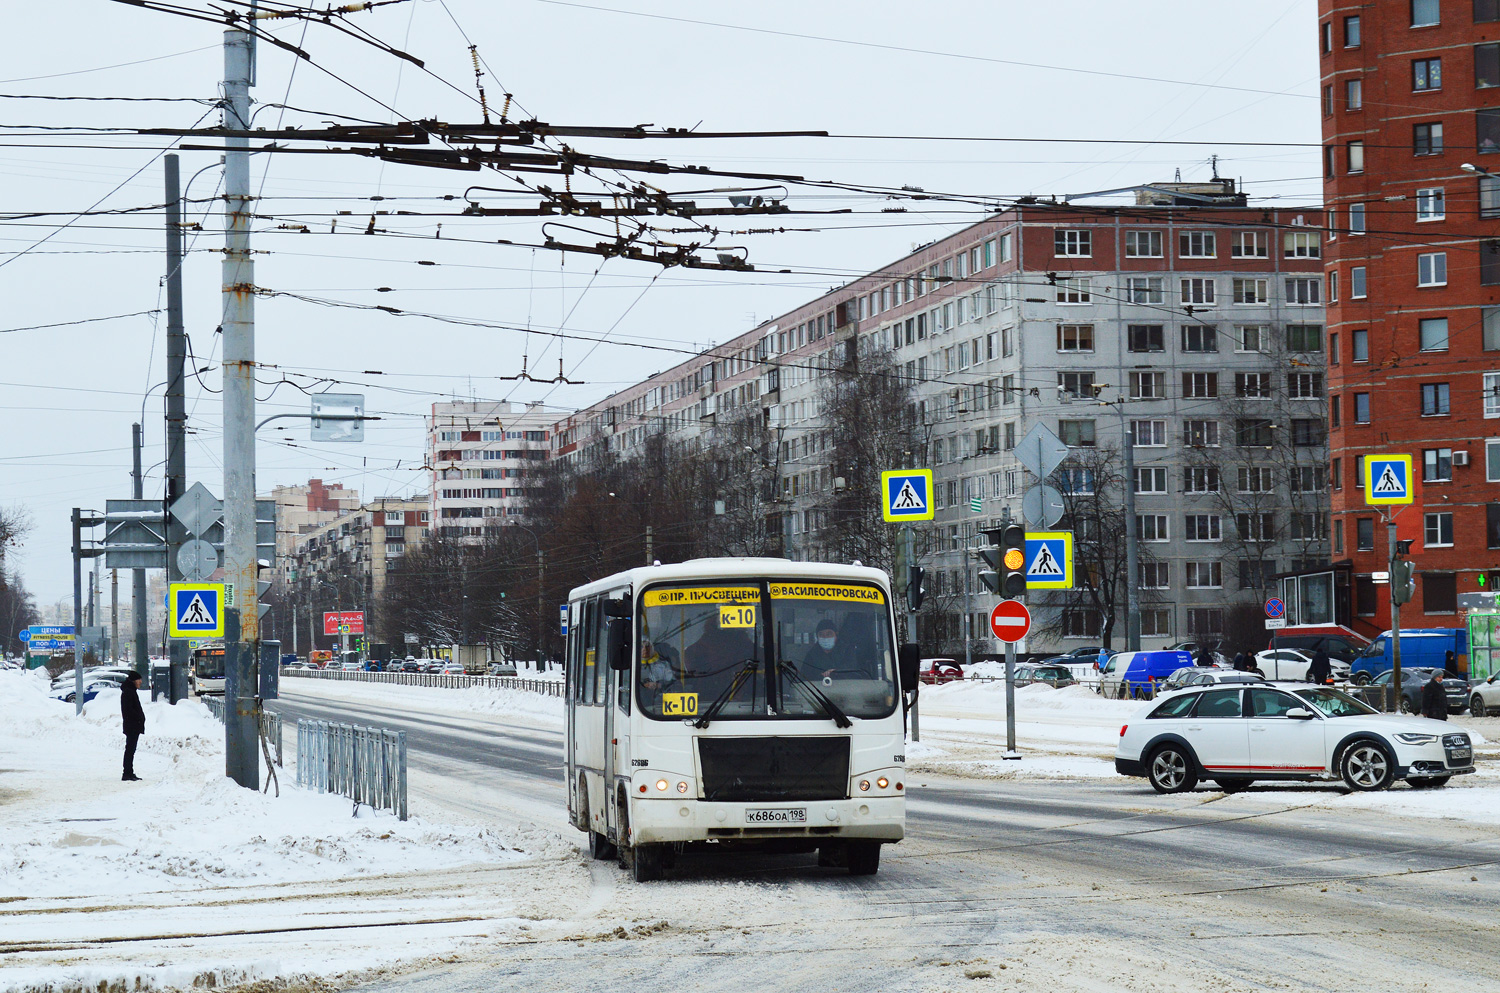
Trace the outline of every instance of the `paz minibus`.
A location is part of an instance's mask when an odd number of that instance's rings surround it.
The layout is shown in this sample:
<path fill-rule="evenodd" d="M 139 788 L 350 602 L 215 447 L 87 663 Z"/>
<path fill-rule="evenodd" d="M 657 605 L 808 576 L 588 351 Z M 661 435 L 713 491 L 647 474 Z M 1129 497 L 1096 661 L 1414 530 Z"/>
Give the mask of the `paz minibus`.
<path fill-rule="evenodd" d="M 594 858 L 620 858 L 640 881 L 659 878 L 683 849 L 818 852 L 820 865 L 847 867 L 854 875 L 877 872 L 881 845 L 904 837 L 905 698 L 917 684 L 917 646 L 897 647 L 888 576 L 872 568 L 760 558 L 716 558 L 632 569 L 572 590 L 568 605 L 566 759 L 569 813 L 577 829 L 588 833 Z"/>

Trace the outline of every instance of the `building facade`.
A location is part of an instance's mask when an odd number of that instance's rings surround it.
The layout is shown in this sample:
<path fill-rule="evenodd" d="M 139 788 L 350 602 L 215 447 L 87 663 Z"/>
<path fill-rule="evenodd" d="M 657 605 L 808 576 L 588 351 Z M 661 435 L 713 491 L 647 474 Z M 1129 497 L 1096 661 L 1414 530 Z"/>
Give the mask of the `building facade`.
<path fill-rule="evenodd" d="M 283 587 L 290 581 L 295 551 L 299 537 L 318 526 L 336 519 L 358 508 L 360 503 L 358 492 L 336 483 L 325 483 L 320 479 L 311 479 L 305 484 L 273 487 L 271 498 L 275 504 L 276 526 L 276 578 Z"/>
<path fill-rule="evenodd" d="M 1022 467 L 1015 448 L 1034 424 L 1045 424 L 1074 451 L 1060 479 L 1077 498 L 1120 469 L 1120 452 L 1134 443 L 1144 646 L 1224 636 L 1230 606 L 1258 601 L 1276 572 L 1328 562 L 1321 212 L 1248 209 L 1230 180 L 1143 188 L 1134 206 L 1094 208 L 1042 203 L 1022 205 L 944 238 L 557 423 L 557 457 L 585 460 L 604 451 L 630 456 L 656 431 L 691 440 L 722 420 L 753 410 L 775 434 L 783 549 L 790 558 L 826 558 L 824 506 L 843 480 L 830 421 L 821 407 L 829 377 L 874 357 L 909 384 L 920 437 L 910 464 L 934 469 L 936 519 L 929 532 L 929 592 L 970 622 L 977 651 L 995 650 L 984 619 L 995 599 L 981 594 L 972 553 L 976 529 L 1021 516 L 1022 495 L 1036 480 Z M 1081 596 L 1047 600 L 1056 617 L 1026 648 L 1037 652 L 1098 641 L 1100 613 Z M 930 634 L 951 643 L 953 631 Z"/>
<path fill-rule="evenodd" d="M 1369 454 L 1407 454 L 1415 465 L 1416 502 L 1396 517 L 1397 538 L 1410 540 L 1418 581 L 1415 597 L 1402 611 L 1402 626 L 1446 627 L 1458 624 L 1457 594 L 1490 587 L 1500 568 L 1500 176 L 1500 89 L 1500 4 L 1493 0 L 1376 0 L 1359 4 L 1321 0 L 1319 24 L 1325 188 L 1329 235 L 1325 261 L 1329 286 L 1342 286 L 1342 296 L 1330 300 L 1328 370 L 1334 556 L 1351 627 L 1367 637 L 1389 627 L 1388 534 L 1382 514 L 1366 504 L 1362 465 Z"/>
<path fill-rule="evenodd" d="M 479 540 L 487 531 L 524 518 L 526 497 L 536 473 L 551 454 L 556 416 L 534 406 L 517 412 L 505 401 L 458 401 L 435 403 L 427 423 L 428 466 L 432 467 L 431 523 L 446 537 Z"/>

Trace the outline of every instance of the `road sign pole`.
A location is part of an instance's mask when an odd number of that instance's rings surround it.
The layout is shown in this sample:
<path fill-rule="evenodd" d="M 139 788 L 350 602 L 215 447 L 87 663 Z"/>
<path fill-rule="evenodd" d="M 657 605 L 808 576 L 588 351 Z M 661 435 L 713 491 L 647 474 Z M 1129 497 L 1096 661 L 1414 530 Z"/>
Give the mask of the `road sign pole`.
<path fill-rule="evenodd" d="M 1005 698 L 1006 704 L 1007 746 L 1005 758 L 1016 757 L 1015 685 L 1014 680 L 1015 658 L 1015 642 L 1010 640 L 1003 641 L 1005 657 Z M 1008 527 L 1011 522 L 1010 508 L 1006 505 L 1002 514 L 1002 527 Z"/>
<path fill-rule="evenodd" d="M 1140 628 L 1138 558 L 1138 542 L 1135 496 L 1135 470 L 1133 437 L 1122 408 L 1117 407 L 1115 411 L 1121 415 L 1124 450 L 1124 497 L 1126 570 L 1125 583 L 1127 595 L 1126 612 L 1126 643 L 1128 651 L 1140 651 Z"/>
<path fill-rule="evenodd" d="M 75 714 L 81 715 L 84 704 L 83 673 L 81 544 L 81 510 L 75 507 L 72 511 L 73 565 L 73 579 L 74 609 L 73 613 L 74 645 Z"/>
<path fill-rule="evenodd" d="M 169 510 L 186 491 L 185 437 L 185 384 L 186 338 L 183 314 L 182 271 L 184 260 L 181 220 L 178 156 L 170 153 L 164 156 L 164 196 L 166 225 L 167 381 L 165 396 L 165 433 L 166 453 L 164 509 L 164 536 L 166 540 L 166 566 L 168 583 L 184 579 L 177 563 L 177 550 L 186 537 L 186 529 Z M 185 641 L 166 638 L 169 663 L 167 700 L 174 705 L 186 697 L 189 648 Z"/>
<path fill-rule="evenodd" d="M 146 574 L 144 569 L 132 569 L 132 591 L 133 661 L 135 670 L 142 676 L 143 684 L 149 688 L 152 684 L 148 647 L 147 622 L 149 610 L 147 603 Z M 143 500 L 142 447 L 142 424 L 133 424 L 133 454 L 132 491 L 134 499 Z"/>
<path fill-rule="evenodd" d="M 1398 542 L 1397 527 L 1393 513 L 1386 518 L 1388 534 L 1388 567 L 1389 573 L 1388 590 L 1390 598 L 1390 616 L 1392 659 L 1392 697 L 1387 708 L 1392 712 L 1398 711 L 1401 698 L 1402 672 L 1400 642 L 1400 608 L 1396 591 L 1397 575 L 1397 558 Z"/>
<path fill-rule="evenodd" d="M 910 711 L 912 741 L 920 742 L 919 713 L 918 709 L 919 699 L 919 686 L 913 689 L 912 705 Z M 912 607 L 912 598 L 907 596 L 907 642 L 914 644 L 919 643 L 917 633 L 917 612 Z M 907 564 L 914 564 L 916 560 L 914 530 L 908 526 L 903 529 Z"/>

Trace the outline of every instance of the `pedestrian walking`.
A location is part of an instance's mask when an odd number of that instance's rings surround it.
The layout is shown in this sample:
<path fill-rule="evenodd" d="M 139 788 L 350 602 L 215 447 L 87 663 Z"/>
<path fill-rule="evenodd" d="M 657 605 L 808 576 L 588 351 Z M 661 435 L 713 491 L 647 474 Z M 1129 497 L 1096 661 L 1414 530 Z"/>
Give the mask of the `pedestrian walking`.
<path fill-rule="evenodd" d="M 1463 676 L 1458 670 L 1455 652 L 1449 649 L 1445 654 L 1444 670 L 1451 676 L 1457 678 Z"/>
<path fill-rule="evenodd" d="M 1446 690 L 1442 684 L 1444 669 L 1435 669 L 1431 678 L 1423 687 L 1421 693 L 1421 712 L 1424 717 L 1444 721 L 1448 720 L 1448 707 Z"/>
<path fill-rule="evenodd" d="M 1236 671 L 1244 672 L 1249 671 L 1251 667 L 1247 656 L 1244 652 L 1240 652 L 1235 655 L 1232 664 L 1232 668 Z"/>
<path fill-rule="evenodd" d="M 1215 663 L 1209 648 L 1205 644 L 1198 647 L 1198 652 L 1195 664 L 1199 667 L 1212 667 Z"/>
<path fill-rule="evenodd" d="M 139 672 L 132 672 L 121 687 L 121 710 L 124 734 L 126 739 L 123 761 L 122 781 L 139 781 L 140 777 L 134 773 L 133 762 L 139 738 L 145 733 L 145 718 L 143 709 L 137 694 L 141 679 Z"/>
<path fill-rule="evenodd" d="M 1331 665 L 1330 658 L 1326 652 L 1320 649 L 1314 655 L 1308 670 L 1308 682 L 1321 685 L 1329 683 L 1331 676 Z"/>

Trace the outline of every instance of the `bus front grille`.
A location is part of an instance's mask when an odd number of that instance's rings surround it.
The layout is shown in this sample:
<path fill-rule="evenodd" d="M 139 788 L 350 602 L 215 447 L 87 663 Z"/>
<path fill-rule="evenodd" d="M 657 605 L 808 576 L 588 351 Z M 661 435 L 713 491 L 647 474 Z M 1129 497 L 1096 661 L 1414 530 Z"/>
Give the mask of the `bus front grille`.
<path fill-rule="evenodd" d="M 820 736 L 816 737 L 757 737 L 735 738 L 707 737 L 698 739 L 704 799 L 712 801 L 740 802 L 749 801 L 809 801 L 847 798 L 848 792 L 850 741 L 847 737 Z"/>

